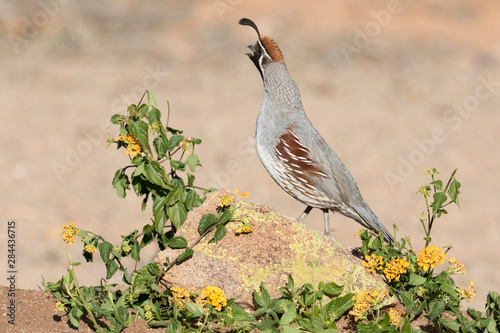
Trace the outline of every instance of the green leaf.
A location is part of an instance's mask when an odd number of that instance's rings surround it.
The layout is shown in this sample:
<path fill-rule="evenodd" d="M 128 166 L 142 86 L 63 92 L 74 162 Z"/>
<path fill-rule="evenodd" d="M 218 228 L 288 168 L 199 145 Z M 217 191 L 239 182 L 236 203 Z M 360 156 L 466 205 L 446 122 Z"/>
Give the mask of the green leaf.
<path fill-rule="evenodd" d="M 300 333 L 301 331 L 293 327 L 289 326 L 283 326 L 281 332 L 286 333 Z"/>
<path fill-rule="evenodd" d="M 185 163 L 188 165 L 191 172 L 195 172 L 196 165 L 197 166 L 201 166 L 201 164 L 197 155 L 189 155 L 186 159 Z"/>
<path fill-rule="evenodd" d="M 140 247 L 139 243 L 135 240 L 134 241 L 130 243 L 131 249 L 131 255 L 132 259 L 137 260 L 135 261 L 140 261 Z"/>
<path fill-rule="evenodd" d="M 333 282 L 329 282 L 320 290 L 323 291 L 329 298 L 337 296 L 341 294 L 344 288 L 343 286 L 340 286 L 336 284 Z"/>
<path fill-rule="evenodd" d="M 441 323 L 446 327 L 451 330 L 457 332 L 459 332 L 459 324 L 457 320 L 458 319 L 447 318 L 445 319 L 440 319 Z"/>
<path fill-rule="evenodd" d="M 158 157 L 158 158 L 162 158 L 166 156 L 167 148 L 167 140 L 165 136 L 161 135 L 157 138 L 156 142 L 156 146 Z"/>
<path fill-rule="evenodd" d="M 116 114 L 112 116 L 110 120 L 111 122 L 112 123 L 116 125 L 123 123 L 123 116 L 119 114 Z"/>
<path fill-rule="evenodd" d="M 189 248 L 187 248 L 185 252 L 181 254 L 176 258 L 177 262 L 180 262 L 184 260 L 189 257 L 191 257 L 194 253 L 193 249 Z"/>
<path fill-rule="evenodd" d="M 167 148 L 170 152 L 180 144 L 185 138 L 183 135 L 173 135 L 168 141 Z"/>
<path fill-rule="evenodd" d="M 115 188 L 117 192 L 117 196 L 120 198 L 125 198 L 126 196 L 126 189 L 129 189 L 129 186 L 130 182 L 128 176 L 120 170 L 117 170 L 113 179 L 112 184 L 114 188 Z"/>
<path fill-rule="evenodd" d="M 210 243 L 216 243 L 225 237 L 227 230 L 228 229 L 224 226 L 226 225 L 219 225 L 216 229 L 214 236 L 209 242 Z"/>
<path fill-rule="evenodd" d="M 148 103 L 149 105 L 155 108 L 157 107 L 157 104 L 152 93 L 148 90 L 147 89 Z"/>
<path fill-rule="evenodd" d="M 155 263 L 150 263 L 146 266 L 148 271 L 152 276 L 158 276 L 160 271 L 158 265 Z"/>
<path fill-rule="evenodd" d="M 384 242 L 381 237 L 378 237 L 374 238 L 374 239 L 372 243 L 372 247 L 375 251 L 380 249 L 382 245 L 383 243 L 384 245 Z"/>
<path fill-rule="evenodd" d="M 403 325 L 401 328 L 401 333 L 411 333 L 416 331 L 414 331 L 412 330 L 410 322 L 407 317 L 406 319 L 405 317 Z M 419 331 L 421 330 L 417 331 L 416 332 L 421 332 L 423 333 L 423 331 Z"/>
<path fill-rule="evenodd" d="M 148 105 L 142 103 L 137 111 L 141 119 L 146 117 L 147 115 L 148 109 L 149 109 Z"/>
<path fill-rule="evenodd" d="M 477 310 L 473 308 L 468 308 L 467 310 L 467 314 L 473 319 L 476 321 L 478 321 L 483 318 L 483 317 L 482 313 Z"/>
<path fill-rule="evenodd" d="M 409 284 L 413 286 L 419 286 L 425 283 L 427 279 L 424 277 L 414 273 L 411 273 L 410 276 Z"/>
<path fill-rule="evenodd" d="M 148 116 L 148 120 L 150 124 L 156 122 L 161 122 L 161 112 L 155 107 L 154 107 L 149 111 Z"/>
<path fill-rule="evenodd" d="M 138 165 L 133 174 L 134 177 L 142 175 L 146 175 L 145 166 L 144 162 L 143 164 Z"/>
<path fill-rule="evenodd" d="M 71 323 L 74 327 L 78 328 L 80 323 L 80 315 L 76 314 L 79 312 L 79 308 L 77 307 L 72 307 L 69 313 L 67 313 L 69 319 Z"/>
<path fill-rule="evenodd" d="M 232 212 L 232 210 L 228 207 L 224 209 L 220 215 L 219 218 L 218 224 L 225 224 L 231 220 L 233 215 Z"/>
<path fill-rule="evenodd" d="M 429 320 L 433 321 L 437 318 L 440 317 L 443 312 L 445 308 L 445 304 L 444 301 L 440 300 L 436 301 L 434 301 L 430 302 L 429 307 L 429 312 L 427 316 Z"/>
<path fill-rule="evenodd" d="M 167 213 L 172 223 L 175 227 L 175 228 L 179 229 L 187 218 L 187 212 L 183 203 L 182 202 L 178 202 L 174 205 L 169 207 L 167 207 Z"/>
<path fill-rule="evenodd" d="M 433 194 L 433 198 L 434 200 L 432 204 L 433 211 L 433 215 L 436 215 L 441 208 L 444 203 L 446 202 L 447 198 L 446 194 L 442 192 L 437 192 Z"/>
<path fill-rule="evenodd" d="M 461 184 L 455 179 L 453 179 L 450 185 L 448 191 L 449 196 L 450 194 L 450 199 L 457 204 L 458 207 L 460 208 L 459 198 L 458 198 L 460 191 Z"/>
<path fill-rule="evenodd" d="M 185 205 L 187 210 L 190 211 L 195 207 L 199 206 L 198 205 L 198 202 L 200 198 L 198 194 L 195 190 L 188 190 L 184 193 L 186 193 L 186 196 L 184 200 Z"/>
<path fill-rule="evenodd" d="M 163 185 L 163 171 L 161 166 L 157 162 L 153 161 L 154 162 L 146 163 L 145 166 L 145 170 L 146 178 L 151 182 L 158 185 Z"/>
<path fill-rule="evenodd" d="M 169 247 L 176 249 L 177 248 L 186 248 L 188 245 L 187 240 L 183 237 L 179 236 L 172 238 L 169 242 Z"/>
<path fill-rule="evenodd" d="M 430 184 L 435 186 L 437 192 L 438 191 L 442 191 L 443 184 L 441 180 L 437 180 L 430 183 Z"/>
<path fill-rule="evenodd" d="M 203 307 L 199 304 L 191 302 L 185 302 L 184 305 L 187 311 L 188 311 L 197 317 L 202 318 L 204 318 L 205 314 Z"/>
<path fill-rule="evenodd" d="M 106 270 L 107 272 L 106 279 L 110 279 L 116 272 L 118 269 L 118 264 L 114 261 L 116 260 L 108 260 L 106 263 Z"/>
<path fill-rule="evenodd" d="M 451 282 L 451 278 L 449 281 L 450 283 L 443 283 L 440 288 L 441 288 L 442 291 L 454 298 L 457 298 L 458 294 L 456 287 L 450 285 Z"/>
<path fill-rule="evenodd" d="M 101 258 L 102 259 L 105 264 L 109 259 L 110 254 L 113 249 L 113 245 L 110 243 L 106 241 L 102 242 L 103 243 L 98 244 L 98 248 Z"/>
<path fill-rule="evenodd" d="M 153 214 L 155 222 L 156 230 L 158 233 L 162 233 L 166 222 L 168 218 L 165 209 L 166 197 L 154 197 L 153 200 Z"/>
<path fill-rule="evenodd" d="M 277 324 L 272 318 L 268 317 L 258 323 L 257 326 L 257 327 L 261 332 L 266 333 L 279 333 L 279 331 L 277 327 L 278 326 Z"/>
<path fill-rule="evenodd" d="M 326 309 L 328 316 L 329 317 L 336 321 L 338 319 L 347 311 L 353 307 L 355 303 L 352 299 L 354 295 L 352 292 L 341 297 L 336 298 L 331 301 L 327 304 Z"/>
<path fill-rule="evenodd" d="M 280 325 L 285 325 L 290 323 L 295 319 L 297 312 L 296 314 L 296 309 L 295 304 L 292 303 L 288 308 L 279 321 Z"/>
<path fill-rule="evenodd" d="M 254 289 L 253 297 L 256 303 L 262 307 L 266 309 L 268 308 L 270 301 L 270 295 L 265 286 L 264 282 L 261 282 L 260 289 L 261 293 L 260 294 L 255 290 Z"/>
<path fill-rule="evenodd" d="M 242 308 L 235 304 L 230 305 L 230 306 L 233 317 L 235 321 L 254 321 L 256 317 L 246 311 Z"/>
<path fill-rule="evenodd" d="M 187 187 L 188 186 L 189 187 L 193 187 L 195 178 L 195 176 L 189 173 L 187 173 L 188 183 Z"/>
<path fill-rule="evenodd" d="M 199 234 L 202 235 L 207 229 L 208 228 L 216 223 L 216 216 L 213 214 L 206 214 L 204 215 L 203 215 L 199 223 L 198 230 Z"/>
<path fill-rule="evenodd" d="M 181 200 L 182 194 L 182 187 L 178 186 L 179 187 L 174 187 L 168 194 L 166 198 L 166 204 L 167 206 L 171 206 L 175 204 L 180 200 Z"/>
<path fill-rule="evenodd" d="M 136 138 L 138 139 L 140 144 L 141 144 L 142 149 L 145 150 L 148 148 L 148 125 L 144 122 L 140 120 L 129 120 L 129 125 L 128 123 L 130 133 Z"/>
<path fill-rule="evenodd" d="M 299 321 L 299 324 L 305 328 L 308 332 L 320 332 L 322 331 L 324 326 L 324 322 L 322 317 L 313 317 L 311 318 L 305 318 Z"/>
<path fill-rule="evenodd" d="M 177 160 L 170 160 L 170 164 L 172 168 L 176 170 L 185 171 L 185 163 L 181 161 Z"/>

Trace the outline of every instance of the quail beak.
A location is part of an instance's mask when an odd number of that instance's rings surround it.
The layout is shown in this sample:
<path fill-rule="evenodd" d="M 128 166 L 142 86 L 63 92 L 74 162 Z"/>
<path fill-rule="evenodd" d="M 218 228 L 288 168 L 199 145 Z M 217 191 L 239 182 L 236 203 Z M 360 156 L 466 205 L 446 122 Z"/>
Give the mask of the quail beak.
<path fill-rule="evenodd" d="M 249 45 L 248 48 L 253 52 L 251 53 L 245 53 L 254 64 L 259 71 L 259 72 L 263 78 L 262 68 L 261 70 L 259 62 L 259 56 L 255 51 L 255 45 Z"/>
<path fill-rule="evenodd" d="M 254 45 L 248 45 L 250 46 L 246 46 L 253 52 L 251 53 L 245 53 L 245 55 L 249 56 L 251 58 L 255 55 L 254 50 Z"/>

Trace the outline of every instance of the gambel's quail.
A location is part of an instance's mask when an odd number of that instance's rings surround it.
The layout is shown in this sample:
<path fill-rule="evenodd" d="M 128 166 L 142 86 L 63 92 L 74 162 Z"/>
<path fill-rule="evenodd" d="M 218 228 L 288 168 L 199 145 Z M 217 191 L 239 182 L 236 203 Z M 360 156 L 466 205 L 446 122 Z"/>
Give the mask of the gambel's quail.
<path fill-rule="evenodd" d="M 307 207 L 298 220 L 302 223 L 313 207 L 323 210 L 325 225 L 325 234 L 330 236 L 329 211 L 338 212 L 357 221 L 364 227 L 378 233 L 379 229 L 387 242 L 394 242 L 393 237 L 381 223 L 362 197 L 354 179 L 337 155 L 315 128 L 305 114 L 297 86 L 290 75 L 284 62 L 283 54 L 274 40 L 261 35 L 255 23 L 243 17 L 238 23 L 254 28 L 258 35 L 257 43 L 248 47 L 252 52 L 247 54 L 259 71 L 263 79 L 264 95 L 256 123 L 255 134 L 256 151 L 263 165 L 271 176 L 283 190 Z"/>

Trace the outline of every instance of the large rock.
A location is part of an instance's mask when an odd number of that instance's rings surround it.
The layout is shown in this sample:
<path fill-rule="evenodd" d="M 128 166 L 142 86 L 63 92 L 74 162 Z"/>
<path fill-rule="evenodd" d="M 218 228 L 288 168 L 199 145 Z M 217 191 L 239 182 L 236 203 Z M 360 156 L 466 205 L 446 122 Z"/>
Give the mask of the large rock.
<path fill-rule="evenodd" d="M 237 235 L 235 231 L 241 226 L 241 222 L 231 222 L 227 224 L 227 235 L 215 245 L 206 243 L 213 237 L 213 232 L 195 246 L 193 256 L 179 264 L 174 265 L 165 276 L 163 281 L 169 286 L 175 285 L 191 290 L 200 290 L 207 286 L 212 285 L 222 288 L 228 298 L 235 298 L 237 302 L 248 306 L 252 306 L 252 293 L 264 281 L 272 297 L 279 297 L 278 289 L 286 284 L 288 275 L 292 275 L 296 285 L 333 281 L 338 284 L 345 286 L 344 292 L 354 292 L 361 289 L 386 288 L 385 283 L 377 276 L 366 273 L 358 258 L 354 257 L 344 246 L 327 238 L 321 233 L 279 214 L 266 206 L 247 202 L 234 193 L 219 191 L 209 195 L 203 205 L 189 214 L 187 219 L 176 235 L 185 237 L 190 245 L 200 236 L 197 230 L 201 217 L 208 213 L 215 213 L 219 203 L 218 198 L 224 194 L 233 194 L 234 219 L 242 218 L 248 220 L 253 226 L 253 233 Z M 158 254 L 156 261 L 165 263 L 167 257 L 174 260 L 183 250 L 166 249 Z"/>

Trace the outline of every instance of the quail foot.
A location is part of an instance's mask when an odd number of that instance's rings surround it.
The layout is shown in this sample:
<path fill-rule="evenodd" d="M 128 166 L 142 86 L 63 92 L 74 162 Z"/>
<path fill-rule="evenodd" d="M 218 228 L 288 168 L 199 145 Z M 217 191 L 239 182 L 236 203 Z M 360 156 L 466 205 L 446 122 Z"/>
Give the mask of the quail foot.
<path fill-rule="evenodd" d="M 377 233 L 380 230 L 386 241 L 392 243 L 394 239 L 363 199 L 356 183 L 352 176 L 338 156 L 314 127 L 305 113 L 298 88 L 289 73 L 284 60 L 283 54 L 274 40 L 261 35 L 255 23 L 249 19 L 243 17 L 238 24 L 252 27 L 257 33 L 258 39 L 255 45 L 248 46 L 252 52 L 247 54 L 257 68 L 263 80 L 264 90 L 263 98 L 256 122 L 255 135 L 256 151 L 264 167 L 280 187 L 298 201 L 306 205 L 306 209 L 298 219 L 302 223 L 313 207 L 323 210 L 326 236 L 330 236 L 329 211 L 338 212 L 356 221 L 364 227 Z"/>

